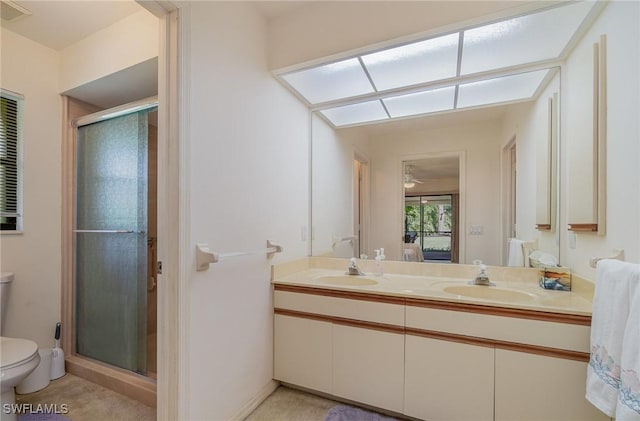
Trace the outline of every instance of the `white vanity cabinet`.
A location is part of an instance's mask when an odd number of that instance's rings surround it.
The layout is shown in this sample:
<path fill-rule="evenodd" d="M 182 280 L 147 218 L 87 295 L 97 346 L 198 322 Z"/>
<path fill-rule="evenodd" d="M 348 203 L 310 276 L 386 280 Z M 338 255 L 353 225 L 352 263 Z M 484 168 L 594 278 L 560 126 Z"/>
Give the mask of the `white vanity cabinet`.
<path fill-rule="evenodd" d="M 274 325 L 275 333 L 274 379 L 423 420 L 513 420 L 596 421 L 608 419 L 585 399 L 586 372 L 589 353 L 590 319 L 589 315 L 569 314 L 413 297 L 401 297 L 299 286 L 276 284 L 274 288 Z"/>
<path fill-rule="evenodd" d="M 401 413 L 403 412 L 404 355 L 405 351 L 403 334 L 392 332 L 334 324 L 333 329 L 333 394 L 351 400 Z"/>
<path fill-rule="evenodd" d="M 426 420 L 492 420 L 494 399 L 494 348 L 479 346 L 456 342 L 433 339 L 407 334 L 405 345 L 405 366 L 404 415 Z"/>
<path fill-rule="evenodd" d="M 304 318 L 294 317 L 276 314 L 274 318 L 274 377 L 279 380 L 311 389 L 327 393 L 332 393 L 332 327 L 331 323 Z"/>
<path fill-rule="evenodd" d="M 404 298 L 373 297 L 356 293 L 342 293 L 335 291 L 279 287 L 274 292 L 274 379 L 399 413 L 403 412 L 404 358 Z"/>
<path fill-rule="evenodd" d="M 495 421 L 530 420 L 577 420 L 584 421 L 609 420 L 609 418 L 590 404 L 585 398 L 587 362 L 559 358 L 500 349 L 495 350 Z"/>

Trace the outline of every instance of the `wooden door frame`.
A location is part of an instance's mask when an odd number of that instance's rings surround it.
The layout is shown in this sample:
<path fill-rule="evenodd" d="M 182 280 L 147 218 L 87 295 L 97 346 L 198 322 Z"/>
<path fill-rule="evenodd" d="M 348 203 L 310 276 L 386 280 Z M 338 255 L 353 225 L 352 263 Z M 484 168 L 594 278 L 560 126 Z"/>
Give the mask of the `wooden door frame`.
<path fill-rule="evenodd" d="M 517 157 L 517 144 L 515 133 L 502 147 L 501 162 L 502 173 L 501 178 L 502 192 L 501 196 L 502 218 L 499 253 L 501 257 L 501 264 L 506 266 L 508 257 L 508 239 L 517 235 L 516 230 L 516 210 L 513 205 L 515 201 L 514 193 L 516 190 L 515 180 L 512 176 L 513 172 L 517 170 L 517 162 L 512 162 L 512 155 L 514 151 Z"/>

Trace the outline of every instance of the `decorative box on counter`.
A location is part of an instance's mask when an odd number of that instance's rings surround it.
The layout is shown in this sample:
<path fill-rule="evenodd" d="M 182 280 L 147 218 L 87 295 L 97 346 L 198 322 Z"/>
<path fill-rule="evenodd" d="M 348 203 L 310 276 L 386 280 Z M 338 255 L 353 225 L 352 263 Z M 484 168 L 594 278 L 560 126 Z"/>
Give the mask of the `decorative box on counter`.
<path fill-rule="evenodd" d="M 541 269 L 541 276 L 539 284 L 542 288 L 547 289 L 565 291 L 571 291 L 571 269 L 564 267 L 546 267 Z"/>

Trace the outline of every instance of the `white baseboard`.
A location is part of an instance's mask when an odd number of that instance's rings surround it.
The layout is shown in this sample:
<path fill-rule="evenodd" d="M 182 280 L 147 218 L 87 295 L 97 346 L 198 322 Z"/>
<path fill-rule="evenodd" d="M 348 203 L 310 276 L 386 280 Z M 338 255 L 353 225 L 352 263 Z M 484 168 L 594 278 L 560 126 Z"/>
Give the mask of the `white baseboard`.
<path fill-rule="evenodd" d="M 250 400 L 230 419 L 233 421 L 241 421 L 248 417 L 268 396 L 272 394 L 279 385 L 279 382 L 272 380 L 268 383 Z"/>

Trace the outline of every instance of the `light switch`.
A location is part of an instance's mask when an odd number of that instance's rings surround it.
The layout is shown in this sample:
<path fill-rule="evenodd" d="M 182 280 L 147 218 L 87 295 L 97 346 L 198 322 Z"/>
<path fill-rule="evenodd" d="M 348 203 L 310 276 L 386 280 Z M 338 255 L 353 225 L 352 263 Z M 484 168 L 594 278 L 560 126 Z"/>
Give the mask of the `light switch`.
<path fill-rule="evenodd" d="M 568 234 L 568 244 L 570 249 L 576 249 L 576 233 L 572 231 L 569 231 Z"/>
<path fill-rule="evenodd" d="M 483 235 L 484 229 L 483 225 L 471 225 L 470 230 L 470 235 Z"/>

